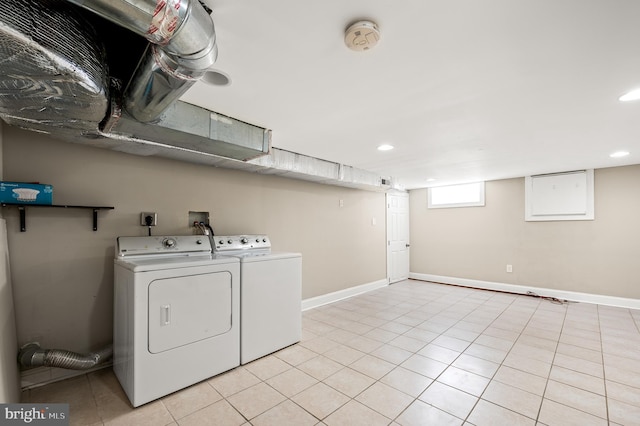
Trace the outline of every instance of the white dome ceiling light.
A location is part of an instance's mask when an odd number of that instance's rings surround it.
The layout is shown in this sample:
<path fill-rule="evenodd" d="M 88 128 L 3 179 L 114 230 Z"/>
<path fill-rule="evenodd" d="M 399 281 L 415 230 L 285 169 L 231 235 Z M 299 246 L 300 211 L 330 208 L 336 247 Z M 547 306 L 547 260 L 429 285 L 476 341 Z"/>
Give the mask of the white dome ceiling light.
<path fill-rule="evenodd" d="M 376 46 L 380 39 L 380 33 L 377 24 L 370 21 L 365 20 L 361 21 L 358 21 L 350 25 L 345 32 L 345 43 L 351 50 L 358 51 L 364 51 L 369 50 Z"/>

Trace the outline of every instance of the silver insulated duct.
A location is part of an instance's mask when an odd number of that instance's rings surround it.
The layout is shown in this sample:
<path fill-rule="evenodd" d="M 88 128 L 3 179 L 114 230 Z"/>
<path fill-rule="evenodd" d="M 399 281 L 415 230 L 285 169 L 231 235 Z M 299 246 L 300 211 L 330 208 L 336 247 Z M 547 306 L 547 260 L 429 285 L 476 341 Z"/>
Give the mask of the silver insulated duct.
<path fill-rule="evenodd" d="M 27 368 L 38 367 L 43 366 L 79 370 L 84 370 L 92 368 L 108 360 L 112 356 L 113 352 L 111 344 L 98 352 L 86 354 L 79 354 L 71 351 L 58 349 L 42 349 L 38 343 L 30 343 L 21 348 L 18 356 L 18 360 L 21 366 Z"/>
<path fill-rule="evenodd" d="M 63 140 L 143 155 L 153 155 L 197 161 L 201 156 L 219 156 L 243 161 L 267 154 L 270 148 L 271 131 L 220 115 L 204 109 L 176 101 L 206 70 L 217 57 L 212 19 L 198 1 L 176 0 L 166 1 L 145 0 L 129 1 L 113 0 L 75 1 L 93 12 L 85 12 L 67 0 L 1 0 L 0 5 L 0 117 L 9 123 L 26 129 L 48 133 Z M 129 80 L 128 88 L 122 93 L 120 80 Z"/>
<path fill-rule="evenodd" d="M 66 2 L 51 0 L 11 2 L 2 0 L 0 4 L 0 116 L 9 123 L 25 128 L 47 132 L 76 134 L 88 131 L 95 131 L 98 123 L 103 119 L 108 105 L 106 57 L 96 33 L 82 16 L 69 8 Z"/>
<path fill-rule="evenodd" d="M 195 0 L 68 0 L 144 37 L 151 42 L 125 92 L 124 103 L 126 111 L 139 121 L 146 122 L 155 120 L 175 101 L 181 96 L 214 64 L 217 57 L 216 37 L 213 22 L 204 8 Z"/>

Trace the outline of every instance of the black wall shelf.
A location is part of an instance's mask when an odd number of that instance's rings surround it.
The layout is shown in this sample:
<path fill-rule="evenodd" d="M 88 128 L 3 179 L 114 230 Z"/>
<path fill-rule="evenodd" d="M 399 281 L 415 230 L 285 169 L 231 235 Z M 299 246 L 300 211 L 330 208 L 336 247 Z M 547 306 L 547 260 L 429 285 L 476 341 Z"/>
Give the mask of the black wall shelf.
<path fill-rule="evenodd" d="M 60 208 L 77 209 L 89 209 L 93 211 L 93 231 L 97 231 L 98 210 L 113 210 L 115 207 L 103 206 L 90 206 L 68 205 L 33 204 L 14 203 L 2 202 L 1 205 L 2 207 L 13 206 L 17 207 L 19 211 L 20 217 L 20 232 L 26 232 L 26 207 Z"/>

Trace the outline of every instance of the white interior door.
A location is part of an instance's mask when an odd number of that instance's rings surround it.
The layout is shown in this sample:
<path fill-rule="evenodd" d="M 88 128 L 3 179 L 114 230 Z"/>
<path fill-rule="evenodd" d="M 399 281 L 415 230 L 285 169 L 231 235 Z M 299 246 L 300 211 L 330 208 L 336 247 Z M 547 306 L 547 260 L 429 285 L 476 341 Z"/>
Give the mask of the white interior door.
<path fill-rule="evenodd" d="M 387 253 L 387 261 L 389 280 L 391 284 L 408 278 L 410 266 L 409 214 L 409 194 L 405 193 L 387 193 L 387 238 L 388 242 Z"/>

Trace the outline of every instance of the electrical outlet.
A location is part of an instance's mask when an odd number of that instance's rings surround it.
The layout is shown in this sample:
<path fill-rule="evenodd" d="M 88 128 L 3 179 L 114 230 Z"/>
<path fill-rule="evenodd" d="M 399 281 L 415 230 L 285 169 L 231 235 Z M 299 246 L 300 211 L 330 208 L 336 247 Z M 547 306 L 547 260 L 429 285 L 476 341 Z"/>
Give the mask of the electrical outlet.
<path fill-rule="evenodd" d="M 141 215 L 141 226 L 156 226 L 157 224 L 157 213 L 153 212 L 142 212 Z"/>
<path fill-rule="evenodd" d="M 513 266 L 511 264 L 507 264 L 506 267 L 506 272 L 508 273 L 512 273 L 513 271 Z"/>

